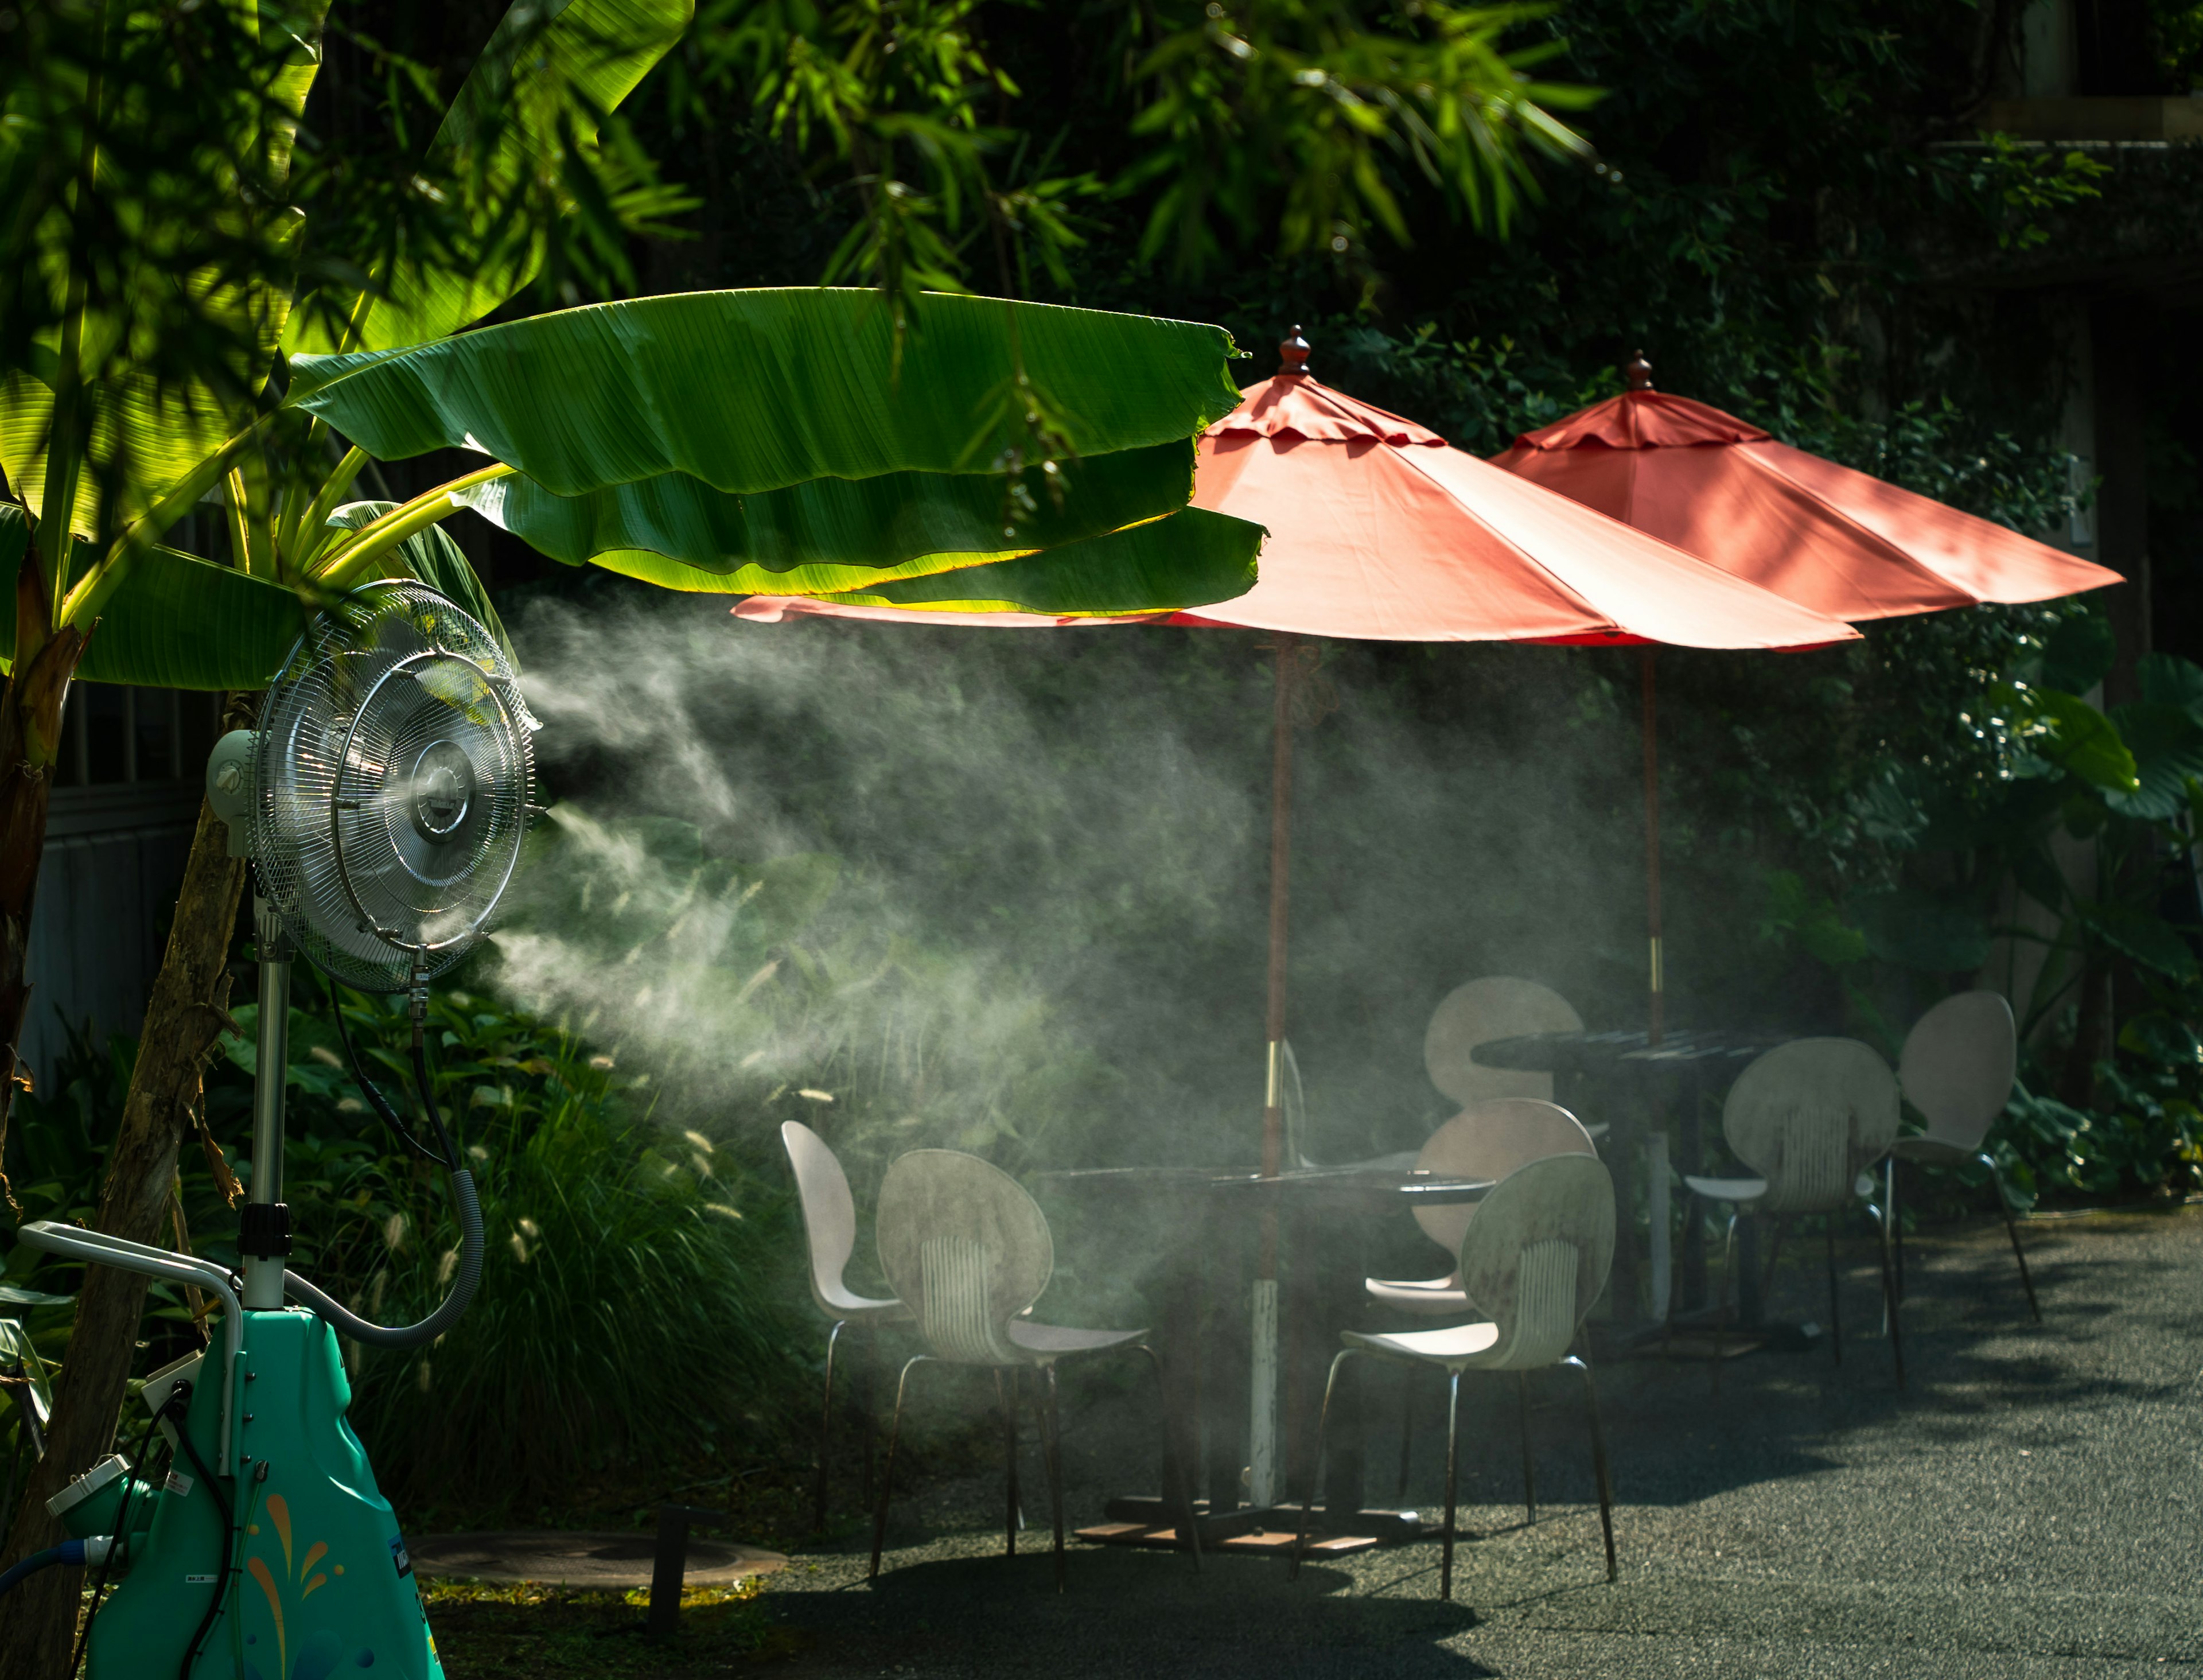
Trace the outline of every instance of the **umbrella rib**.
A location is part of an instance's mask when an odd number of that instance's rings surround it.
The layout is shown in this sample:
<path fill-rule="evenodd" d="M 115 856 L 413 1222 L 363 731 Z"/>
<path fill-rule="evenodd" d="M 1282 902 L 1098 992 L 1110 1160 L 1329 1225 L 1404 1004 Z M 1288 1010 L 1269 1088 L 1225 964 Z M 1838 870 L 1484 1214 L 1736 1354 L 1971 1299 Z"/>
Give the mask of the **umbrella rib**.
<path fill-rule="evenodd" d="M 1953 595 L 1954 599 L 1940 606 L 1896 606 L 1843 615 L 1852 621 L 1909 616 L 1959 606 L 1984 604 L 1987 599 L 1961 587 L 1814 490 L 1782 471 L 1778 465 L 1756 453 L 1756 444 L 1728 446 L 1752 467 L 1805 500 L 1905 569 Z M 1760 441 L 1790 448 L 1772 437 Z M 1964 512 L 1937 503 L 1947 512 Z"/>

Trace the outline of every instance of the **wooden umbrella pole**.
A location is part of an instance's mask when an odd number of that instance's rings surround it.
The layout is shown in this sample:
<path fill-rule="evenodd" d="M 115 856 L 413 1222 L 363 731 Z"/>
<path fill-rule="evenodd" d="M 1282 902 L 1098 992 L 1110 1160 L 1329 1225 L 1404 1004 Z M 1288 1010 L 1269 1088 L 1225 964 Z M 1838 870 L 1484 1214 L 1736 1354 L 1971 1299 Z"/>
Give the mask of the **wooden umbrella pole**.
<path fill-rule="evenodd" d="M 1299 638 L 1282 632 L 1274 638 L 1276 661 L 1273 728 L 1273 769 L 1269 951 L 1267 979 L 1266 1097 L 1263 1120 L 1262 1174 L 1277 1176 L 1283 1162 L 1283 1061 L 1289 911 L 1293 666 Z M 1256 1273 L 1249 1303 L 1252 1334 L 1249 1433 L 1249 1496 L 1257 1508 L 1274 1504 L 1282 1491 L 1278 1435 L 1278 1397 L 1279 1382 L 1279 1212 L 1273 1203 L 1261 1215 Z"/>
<path fill-rule="evenodd" d="M 1663 954 L 1656 687 L 1657 648 L 1649 645 L 1641 650 L 1642 725 L 1650 976 L 1648 1006 L 1648 1044 L 1657 1046 L 1662 1043 L 1663 1032 Z"/>
<path fill-rule="evenodd" d="M 1267 1015 L 1267 1072 L 1262 1148 L 1262 1174 L 1276 1176 L 1283 1159 L 1283 1051 L 1286 997 L 1289 924 L 1291 784 L 1293 763 L 1292 698 L 1293 664 L 1299 638 L 1282 632 L 1275 637 L 1276 661 L 1273 712 L 1273 771 Z"/>

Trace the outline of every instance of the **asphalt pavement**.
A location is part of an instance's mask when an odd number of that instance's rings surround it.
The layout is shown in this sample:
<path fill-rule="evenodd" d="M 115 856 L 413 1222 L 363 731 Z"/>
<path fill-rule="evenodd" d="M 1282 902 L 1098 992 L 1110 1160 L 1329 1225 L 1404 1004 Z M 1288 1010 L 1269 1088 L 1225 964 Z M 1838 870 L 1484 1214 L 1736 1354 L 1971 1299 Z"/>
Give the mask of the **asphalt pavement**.
<path fill-rule="evenodd" d="M 1472 1379 L 1464 1402 L 1463 1529 L 1451 1604 L 1438 1600 L 1435 1541 L 1310 1565 L 1293 1583 L 1281 1559 L 1211 1556 L 1197 1575 L 1186 1556 L 1072 1544 L 1066 1592 L 1054 1592 L 1041 1462 L 1029 1430 L 1023 1456 L 1027 1530 L 1014 1560 L 1003 1558 L 1001 1474 L 913 1476 L 896 1504 L 881 1579 L 866 1584 L 867 1529 L 853 1515 L 831 1544 L 797 1554 L 766 1595 L 790 1675 L 829 1678 L 1185 1675 L 1211 1680 L 1284 1677 L 1836 1677 L 2161 1676 L 2203 1659 L 2203 1207 L 2025 1225 L 2046 1322 L 2031 1322 L 1999 1225 L 1928 1233 L 1910 1245 L 1906 1390 L 1895 1387 L 1868 1246 L 1846 1248 L 1844 1362 L 1820 1350 L 1732 1359 L 1715 1396 L 1705 1363 L 1626 1361 L 1600 1370 L 1617 1505 L 1620 1580 L 1606 1582 L 1578 1388 L 1566 1372 L 1539 1379 L 1532 1422 L 1542 1505 L 1535 1524 L 1524 1522 L 1511 1379 Z M 1066 1476 L 1072 1525 L 1100 1522 L 1106 1495 L 1145 1480 L 1151 1387 L 1097 1377 L 1065 1387 Z M 1772 1305 L 1779 1316 L 1826 1317 L 1818 1244 L 1785 1264 Z M 1437 1387 L 1425 1397 L 1409 1499 L 1433 1511 L 1442 1494 Z M 1370 1382 L 1373 1482 L 1392 1460 L 1400 1413 L 1396 1377 Z M 943 1375 L 918 1404 L 952 1411 L 983 1398 L 968 1379 Z"/>

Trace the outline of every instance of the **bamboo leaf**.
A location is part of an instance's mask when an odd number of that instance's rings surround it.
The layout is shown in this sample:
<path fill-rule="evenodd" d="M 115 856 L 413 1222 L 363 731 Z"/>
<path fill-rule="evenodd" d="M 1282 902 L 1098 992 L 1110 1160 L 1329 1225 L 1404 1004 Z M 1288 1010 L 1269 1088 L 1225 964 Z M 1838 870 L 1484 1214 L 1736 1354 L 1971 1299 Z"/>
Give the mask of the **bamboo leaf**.
<path fill-rule="evenodd" d="M 428 341 L 470 325 L 511 298 L 534 278 L 543 261 L 546 240 L 540 216 L 528 213 L 528 198 L 556 176 L 568 147 L 594 148 L 599 116 L 616 109 L 680 37 L 694 15 L 693 0 L 517 0 L 505 15 L 458 93 L 422 160 L 420 178 L 464 194 L 458 240 L 431 249 L 422 234 L 376 269 L 373 295 L 349 290 L 324 293 L 295 311 L 284 344 L 290 352 L 369 351 Z"/>

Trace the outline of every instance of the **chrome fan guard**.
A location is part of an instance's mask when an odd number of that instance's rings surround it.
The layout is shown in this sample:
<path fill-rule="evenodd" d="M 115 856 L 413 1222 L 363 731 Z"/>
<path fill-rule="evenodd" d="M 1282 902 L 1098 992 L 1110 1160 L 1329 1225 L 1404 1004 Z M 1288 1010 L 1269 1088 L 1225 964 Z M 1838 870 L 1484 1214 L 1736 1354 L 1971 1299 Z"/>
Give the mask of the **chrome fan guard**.
<path fill-rule="evenodd" d="M 533 729 L 512 666 L 486 628 L 441 595 L 413 582 L 365 585 L 320 615 L 296 646 L 265 698 L 259 719 L 248 847 L 259 888 L 303 954 L 331 977 L 363 990 L 395 992 L 449 969 L 480 939 L 515 867 L 533 804 Z"/>

